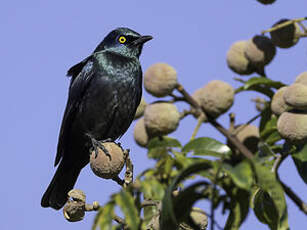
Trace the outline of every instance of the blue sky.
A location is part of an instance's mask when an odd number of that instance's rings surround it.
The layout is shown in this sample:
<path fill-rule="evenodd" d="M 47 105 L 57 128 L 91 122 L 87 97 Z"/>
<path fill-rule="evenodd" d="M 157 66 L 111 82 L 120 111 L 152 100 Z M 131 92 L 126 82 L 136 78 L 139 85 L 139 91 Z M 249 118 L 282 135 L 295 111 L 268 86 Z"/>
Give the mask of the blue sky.
<path fill-rule="evenodd" d="M 0 170 L 1 187 L 0 194 L 2 201 L 0 229 L 90 229 L 95 213 L 87 213 L 83 222 L 69 223 L 63 219 L 62 212 L 40 208 L 40 199 L 54 172 L 53 164 L 60 125 L 67 98 L 69 79 L 65 77 L 67 69 L 88 55 L 109 31 L 117 27 L 127 26 L 142 34 L 150 34 L 155 38 L 145 46 L 141 59 L 143 70 L 157 62 L 167 62 L 176 68 L 179 80 L 190 93 L 213 79 L 223 80 L 237 87 L 238 85 L 233 79 L 236 75 L 227 68 L 226 61 L 226 53 L 231 44 L 237 40 L 248 39 L 274 23 L 281 18 L 292 18 L 306 16 L 307 2 L 303 0 L 290 1 L 278 0 L 272 6 L 263 6 L 254 0 L 186 1 L 163 0 L 149 1 L 134 0 L 126 1 L 70 1 L 44 1 L 40 0 L 20 1 L 13 0 L 2 2 L 0 10 L 0 26 L 1 30 L 0 49 L 1 83 L 0 98 L 1 110 L 0 119 L 2 132 L 0 132 L 2 163 Z M 278 49 L 276 57 L 267 69 L 268 76 L 275 80 L 280 80 L 288 84 L 294 81 L 296 76 L 307 69 L 307 60 L 306 39 L 302 39 L 295 47 L 285 50 Z M 85 191 L 89 202 L 97 200 L 103 203 L 119 188 L 114 182 L 98 179 L 87 166 L 80 175 L 76 187 Z M 147 160 L 145 151 L 134 144 L 132 129 L 131 127 L 121 140 L 124 147 L 131 149 L 136 174 L 153 165 L 152 161 Z M 306 187 L 294 169 L 292 160 L 287 160 L 280 169 L 282 179 L 287 183 L 307 202 Z M 238 122 L 248 121 L 256 112 L 249 100 L 258 94 L 252 93 L 238 94 L 231 110 L 236 112 Z M 306 218 L 290 200 L 289 203 L 289 221 L 291 229 L 300 229 Z M 189 138 L 196 123 L 195 119 L 187 118 L 181 123 L 179 128 L 173 135 L 184 141 Z M 211 136 L 223 141 L 223 137 L 206 123 L 199 132 L 199 136 Z M 256 221 L 254 216 L 250 215 L 241 229 L 267 229 Z M 224 115 L 218 120 L 228 126 L 228 117 Z M 154 99 L 145 92 L 144 96 L 149 103 Z M 224 217 L 218 216 L 223 225 Z"/>

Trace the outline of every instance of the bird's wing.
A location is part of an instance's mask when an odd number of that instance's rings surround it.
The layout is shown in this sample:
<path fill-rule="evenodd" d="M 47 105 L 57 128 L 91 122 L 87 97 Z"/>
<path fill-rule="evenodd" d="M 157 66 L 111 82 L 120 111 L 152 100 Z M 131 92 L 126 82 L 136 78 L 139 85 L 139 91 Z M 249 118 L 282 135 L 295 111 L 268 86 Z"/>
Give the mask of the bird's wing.
<path fill-rule="evenodd" d="M 67 76 L 69 77 L 71 76 L 72 77 L 71 84 L 75 79 L 78 75 L 79 75 L 83 68 L 88 62 L 92 57 L 92 55 L 89 56 L 73 66 L 67 71 Z"/>
<path fill-rule="evenodd" d="M 70 132 L 71 125 L 73 122 L 77 111 L 84 95 L 92 79 L 94 74 L 93 68 L 93 64 L 92 55 L 86 59 L 86 63 L 82 64 L 83 68 L 77 76 L 73 75 L 70 85 L 68 101 L 66 107 L 63 118 L 58 142 L 57 151 L 55 162 L 55 166 L 58 164 L 64 153 L 67 141 L 67 138 Z M 70 70 L 74 68 L 73 66 Z M 79 65 L 80 63 L 74 66 Z"/>

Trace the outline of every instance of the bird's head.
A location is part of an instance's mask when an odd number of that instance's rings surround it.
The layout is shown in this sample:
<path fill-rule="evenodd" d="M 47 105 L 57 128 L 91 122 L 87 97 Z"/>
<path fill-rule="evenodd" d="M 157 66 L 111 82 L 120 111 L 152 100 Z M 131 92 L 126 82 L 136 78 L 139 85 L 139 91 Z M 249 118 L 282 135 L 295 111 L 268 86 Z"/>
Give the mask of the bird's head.
<path fill-rule="evenodd" d="M 104 50 L 109 50 L 120 54 L 125 56 L 132 57 L 139 57 L 141 53 L 143 46 L 144 43 L 152 39 L 152 37 L 150 36 L 142 36 L 138 33 L 128 28 L 117 28 L 109 33 L 104 39 L 97 47 L 94 52 L 98 52 Z"/>

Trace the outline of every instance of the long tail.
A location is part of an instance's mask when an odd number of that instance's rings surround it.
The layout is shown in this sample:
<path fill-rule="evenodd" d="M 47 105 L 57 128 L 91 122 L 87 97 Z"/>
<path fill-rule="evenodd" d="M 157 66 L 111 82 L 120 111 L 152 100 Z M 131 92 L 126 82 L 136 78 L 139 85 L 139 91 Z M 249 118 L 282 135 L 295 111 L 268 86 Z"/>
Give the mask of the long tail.
<path fill-rule="evenodd" d="M 56 172 L 41 200 L 41 206 L 44 207 L 51 207 L 57 210 L 63 207 L 66 202 L 68 197 L 67 193 L 73 188 L 75 184 L 79 174 L 81 170 L 80 168 L 71 167 L 66 167 L 68 166 L 67 164 L 65 168 L 64 166 L 64 162 L 62 161 L 58 167 Z"/>

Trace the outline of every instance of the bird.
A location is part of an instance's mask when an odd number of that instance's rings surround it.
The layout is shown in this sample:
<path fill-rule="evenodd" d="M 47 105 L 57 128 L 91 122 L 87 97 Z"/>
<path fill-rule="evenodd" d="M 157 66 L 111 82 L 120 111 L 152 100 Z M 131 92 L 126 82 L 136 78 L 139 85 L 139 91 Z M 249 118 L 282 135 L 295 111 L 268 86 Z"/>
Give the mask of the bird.
<path fill-rule="evenodd" d="M 41 207 L 50 207 L 57 210 L 63 207 L 67 201 L 68 197 L 67 193 L 73 188 L 76 182 L 82 168 L 89 164 L 90 152 L 93 148 L 97 155 L 97 148 L 103 148 L 101 142 L 108 140 L 113 142 L 119 138 L 125 133 L 132 122 L 137 108 L 140 102 L 142 94 L 142 70 L 139 59 L 144 43 L 152 39 L 150 35 L 143 36 L 129 28 L 121 27 L 110 32 L 95 49 L 93 53 L 77 64 L 71 67 L 67 72 L 67 76 L 71 78 L 69 87 L 68 98 L 61 126 L 58 140 L 57 151 L 54 165 L 57 169 L 50 183 L 41 200 Z"/>

